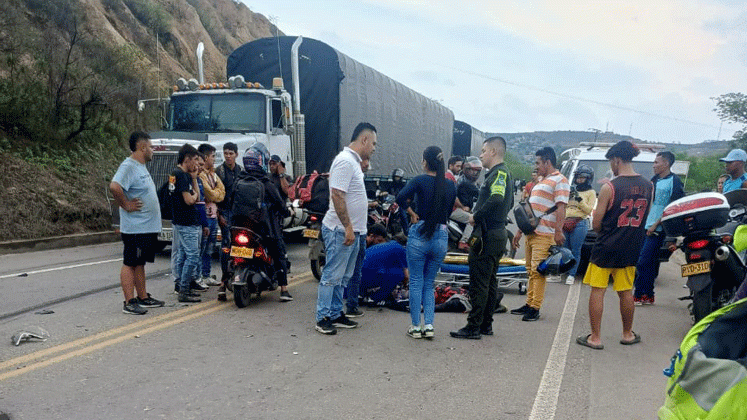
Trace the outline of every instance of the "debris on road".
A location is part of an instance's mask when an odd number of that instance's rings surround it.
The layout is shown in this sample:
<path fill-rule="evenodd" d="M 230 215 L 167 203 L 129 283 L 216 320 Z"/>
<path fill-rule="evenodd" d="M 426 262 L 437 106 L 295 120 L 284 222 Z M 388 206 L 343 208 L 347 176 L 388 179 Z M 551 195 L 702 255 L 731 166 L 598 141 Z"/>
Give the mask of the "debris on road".
<path fill-rule="evenodd" d="M 32 326 L 20 331 L 16 332 L 11 338 L 12 343 L 16 346 L 19 346 L 21 342 L 25 341 L 29 341 L 32 339 L 37 339 L 42 341 L 46 341 L 50 336 L 48 332 L 40 327 L 36 326 Z"/>

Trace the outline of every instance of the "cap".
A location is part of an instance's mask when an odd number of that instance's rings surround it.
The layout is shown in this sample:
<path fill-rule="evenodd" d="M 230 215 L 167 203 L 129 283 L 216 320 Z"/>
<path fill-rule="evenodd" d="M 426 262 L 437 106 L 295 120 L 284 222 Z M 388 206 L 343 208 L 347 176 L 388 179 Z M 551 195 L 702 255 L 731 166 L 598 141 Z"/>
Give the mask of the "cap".
<path fill-rule="evenodd" d="M 277 155 L 272 155 L 270 158 L 271 161 L 280 162 L 282 162 L 281 158 Z"/>
<path fill-rule="evenodd" d="M 742 149 L 732 149 L 725 158 L 718 159 L 722 162 L 744 161 L 743 162 L 747 161 L 747 153 Z"/>

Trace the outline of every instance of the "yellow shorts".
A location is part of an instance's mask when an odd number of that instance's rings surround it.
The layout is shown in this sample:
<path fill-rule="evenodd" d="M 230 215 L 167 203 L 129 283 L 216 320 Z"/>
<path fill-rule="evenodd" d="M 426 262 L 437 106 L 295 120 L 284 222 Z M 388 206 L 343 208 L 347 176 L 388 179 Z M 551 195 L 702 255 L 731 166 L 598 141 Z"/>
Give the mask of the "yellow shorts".
<path fill-rule="evenodd" d="M 616 292 L 632 290 L 635 278 L 636 266 L 631 266 L 620 268 L 601 268 L 590 262 L 582 282 L 596 288 L 607 288 L 611 277 L 613 281 L 613 288 Z"/>

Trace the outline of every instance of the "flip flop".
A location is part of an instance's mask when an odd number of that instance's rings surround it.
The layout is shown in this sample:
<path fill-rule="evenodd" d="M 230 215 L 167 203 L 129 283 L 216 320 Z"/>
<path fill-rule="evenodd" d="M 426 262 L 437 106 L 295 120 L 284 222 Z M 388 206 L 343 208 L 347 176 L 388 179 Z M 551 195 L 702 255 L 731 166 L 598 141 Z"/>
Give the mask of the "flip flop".
<path fill-rule="evenodd" d="M 625 345 L 631 345 L 642 342 L 641 341 L 641 336 L 634 332 L 632 332 L 634 336 L 635 337 L 631 340 L 620 340 L 620 344 Z"/>
<path fill-rule="evenodd" d="M 600 344 L 593 344 L 588 342 L 588 338 L 589 338 L 591 334 L 590 334 L 586 336 L 581 336 L 577 337 L 576 342 L 581 345 L 584 346 L 597 350 L 602 350 L 604 349 L 604 345 Z"/>

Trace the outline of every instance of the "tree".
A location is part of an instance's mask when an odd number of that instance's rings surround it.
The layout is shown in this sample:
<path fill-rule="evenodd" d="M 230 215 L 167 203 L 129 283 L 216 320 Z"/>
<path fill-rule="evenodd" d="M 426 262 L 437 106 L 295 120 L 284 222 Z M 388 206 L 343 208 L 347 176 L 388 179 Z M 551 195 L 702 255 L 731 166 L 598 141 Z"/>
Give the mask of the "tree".
<path fill-rule="evenodd" d="M 746 126 L 734 133 L 734 142 L 736 147 L 746 148 L 747 146 L 747 95 L 740 93 L 728 93 L 712 99 L 716 100 L 716 107 L 714 110 L 722 121 L 745 124 Z"/>

